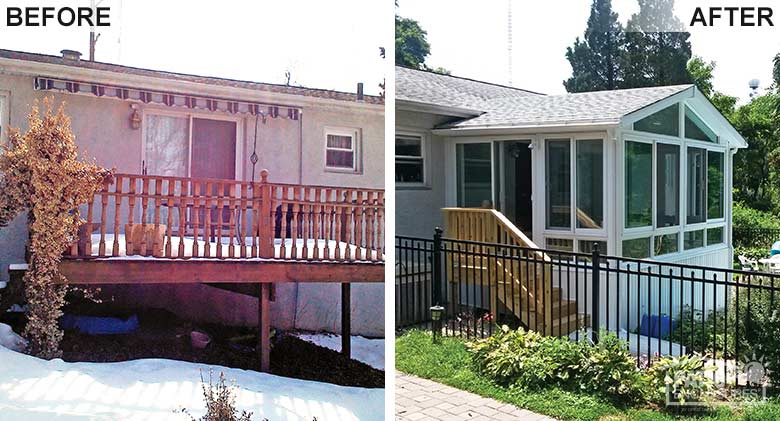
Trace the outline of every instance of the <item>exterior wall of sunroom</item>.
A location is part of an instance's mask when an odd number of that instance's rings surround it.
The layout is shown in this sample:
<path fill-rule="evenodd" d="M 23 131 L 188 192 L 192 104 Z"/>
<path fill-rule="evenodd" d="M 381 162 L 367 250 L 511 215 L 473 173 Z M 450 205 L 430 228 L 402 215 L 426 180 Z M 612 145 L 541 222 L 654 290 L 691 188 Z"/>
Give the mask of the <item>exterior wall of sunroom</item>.
<path fill-rule="evenodd" d="M 689 100 L 659 103 L 624 120 L 618 132 L 617 154 L 619 158 L 616 167 L 617 181 L 617 252 L 624 257 L 647 258 L 682 263 L 720 267 L 729 266 L 732 260 L 731 233 L 731 204 L 733 148 L 726 133 L 718 128 L 717 122 L 706 117 L 706 107 L 701 107 L 701 101 L 707 101 L 700 95 Z"/>

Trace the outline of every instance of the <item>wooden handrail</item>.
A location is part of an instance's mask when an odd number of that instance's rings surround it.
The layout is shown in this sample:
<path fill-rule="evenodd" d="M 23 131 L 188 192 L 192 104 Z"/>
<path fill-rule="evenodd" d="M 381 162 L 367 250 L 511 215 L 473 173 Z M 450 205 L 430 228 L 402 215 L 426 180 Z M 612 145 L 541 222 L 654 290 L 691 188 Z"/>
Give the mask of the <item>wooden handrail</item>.
<path fill-rule="evenodd" d="M 198 259 L 202 258 L 237 259 L 266 258 L 294 260 L 384 261 L 384 194 L 382 190 L 372 189 L 268 183 L 268 172 L 264 169 L 258 182 L 203 178 L 118 174 L 80 210 L 88 219 L 79 230 L 79 237 L 67 254 L 71 257 L 115 257 L 139 255 L 166 258 Z"/>
<path fill-rule="evenodd" d="M 543 325 L 545 334 L 552 334 L 552 293 L 553 292 L 551 258 L 499 211 L 493 209 L 477 208 L 444 208 L 445 237 L 454 240 L 466 240 L 481 243 L 483 245 L 470 245 L 466 247 L 466 264 L 474 265 L 478 264 L 492 272 L 492 279 L 508 279 L 515 283 L 535 303 L 534 312 L 544 319 Z M 485 255 L 496 255 L 496 247 L 491 244 L 503 244 L 537 250 L 529 254 L 515 265 L 506 266 L 500 259 L 489 259 Z M 499 281 L 490 286 L 496 289 L 491 295 L 491 309 L 495 314 L 497 308 Z M 525 265 L 534 265 L 534 271 L 524 270 Z M 528 279 L 529 273 L 533 274 L 533 279 Z M 448 255 L 448 259 L 456 258 Z M 447 265 L 453 265 L 451 260 Z M 543 294 L 536 294 L 540 290 Z"/>

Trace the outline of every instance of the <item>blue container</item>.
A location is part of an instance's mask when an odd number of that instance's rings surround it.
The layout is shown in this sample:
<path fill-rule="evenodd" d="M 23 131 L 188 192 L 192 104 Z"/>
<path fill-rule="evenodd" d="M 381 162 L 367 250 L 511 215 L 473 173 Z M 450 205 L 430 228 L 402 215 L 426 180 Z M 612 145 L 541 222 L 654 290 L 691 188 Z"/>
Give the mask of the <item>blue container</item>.
<path fill-rule="evenodd" d="M 77 330 L 82 333 L 93 335 L 122 334 L 131 333 L 139 328 L 138 316 L 134 314 L 125 320 L 114 317 L 104 317 L 82 316 L 66 314 L 61 317 L 60 323 L 61 327 L 66 330 Z"/>
<path fill-rule="evenodd" d="M 641 320 L 639 330 L 639 334 L 645 336 L 656 338 L 661 338 L 668 337 L 675 328 L 677 323 L 668 315 L 650 315 L 644 314 Z"/>

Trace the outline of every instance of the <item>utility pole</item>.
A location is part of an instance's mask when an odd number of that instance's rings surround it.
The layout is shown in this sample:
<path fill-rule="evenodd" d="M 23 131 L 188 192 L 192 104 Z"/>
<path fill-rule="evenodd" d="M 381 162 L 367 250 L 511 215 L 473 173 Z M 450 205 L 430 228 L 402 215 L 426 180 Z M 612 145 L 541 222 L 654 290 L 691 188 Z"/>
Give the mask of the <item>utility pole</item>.
<path fill-rule="evenodd" d="M 92 25 L 90 25 L 89 55 L 89 61 L 95 61 L 95 46 L 101 34 L 95 34 L 95 28 L 94 24 Z M 97 13 L 96 8 L 103 0 L 96 2 L 95 0 L 91 0 L 91 5 L 90 5 L 93 17 L 95 17 Z M 94 23 L 95 19 L 93 18 L 92 21 Z"/>
<path fill-rule="evenodd" d="M 511 86 L 513 85 L 513 70 L 512 65 L 513 61 L 512 52 L 512 0 L 507 0 L 507 38 L 508 60 L 508 85 Z"/>

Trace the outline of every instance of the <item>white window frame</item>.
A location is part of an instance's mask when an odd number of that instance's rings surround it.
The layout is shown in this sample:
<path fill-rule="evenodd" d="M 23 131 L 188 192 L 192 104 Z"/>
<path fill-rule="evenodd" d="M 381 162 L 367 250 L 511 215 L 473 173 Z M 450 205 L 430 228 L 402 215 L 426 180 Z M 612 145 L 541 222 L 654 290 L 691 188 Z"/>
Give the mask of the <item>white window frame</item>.
<path fill-rule="evenodd" d="M 422 182 L 395 182 L 396 186 L 404 188 L 409 187 L 427 187 L 429 178 L 427 173 L 428 171 L 428 133 L 420 131 L 406 130 L 396 128 L 395 135 L 400 135 L 414 137 L 419 137 L 421 141 L 420 145 L 421 151 L 421 156 L 419 157 L 414 156 L 396 155 L 394 154 L 394 166 L 397 159 L 398 158 L 420 159 L 422 164 Z"/>
<path fill-rule="evenodd" d="M 355 174 L 360 173 L 361 169 L 360 148 L 360 130 L 355 128 L 339 127 L 325 127 L 323 137 L 323 167 L 326 172 L 348 173 Z M 329 166 L 327 163 L 327 154 L 328 150 L 349 151 L 353 153 L 353 162 L 351 168 Z M 328 138 L 329 135 L 340 136 L 347 136 L 352 138 L 352 146 L 350 149 L 342 148 L 333 148 L 327 146 Z"/>
<path fill-rule="evenodd" d="M 637 116 L 635 120 L 628 123 L 629 130 L 624 128 L 619 155 L 622 172 L 620 179 L 621 188 L 620 192 L 621 202 L 619 206 L 621 210 L 619 229 L 620 237 L 618 242 L 619 254 L 623 254 L 622 243 L 627 240 L 650 237 L 651 259 L 678 259 L 682 257 L 704 253 L 727 247 L 728 235 L 726 224 L 728 213 L 728 188 L 730 168 L 728 143 L 708 125 L 706 126 L 717 135 L 717 142 L 712 142 L 685 138 L 685 112 L 686 106 L 706 124 L 705 120 L 688 100 L 677 100 L 679 116 L 679 137 L 671 136 L 633 130 L 633 124 L 640 119 L 671 105 L 667 103 L 660 103 Z M 705 149 L 705 157 L 710 151 L 723 153 L 723 190 L 722 194 L 724 209 L 724 218 L 712 219 L 706 218 L 703 223 L 687 224 L 687 152 L 689 148 Z M 652 225 L 648 227 L 625 228 L 625 143 L 630 141 L 635 142 L 651 143 L 653 147 L 652 198 Z M 657 178 L 657 143 L 673 144 L 680 146 L 680 170 L 679 225 L 669 227 L 657 228 L 656 196 L 658 187 Z M 678 252 L 655 256 L 655 237 L 660 235 L 678 233 Z M 704 247 L 685 250 L 684 245 L 685 232 L 704 230 Z M 724 227 L 723 243 L 708 245 L 707 229 Z M 709 186 L 708 180 L 705 180 L 705 186 Z M 705 212 L 709 204 L 705 203 Z M 705 202 L 708 196 L 705 191 Z"/>
<path fill-rule="evenodd" d="M 192 132 L 193 118 L 235 122 L 236 126 L 236 134 L 235 143 L 236 147 L 235 166 L 235 179 L 240 181 L 245 179 L 243 177 L 244 171 L 243 162 L 244 148 L 242 147 L 243 129 L 242 118 L 238 117 L 207 113 L 195 112 L 178 112 L 165 109 L 149 108 L 144 107 L 141 111 L 141 134 L 142 138 L 141 157 L 141 171 L 146 161 L 146 116 L 153 115 L 188 119 L 188 146 L 187 169 L 186 177 L 191 177 L 192 159 Z"/>

